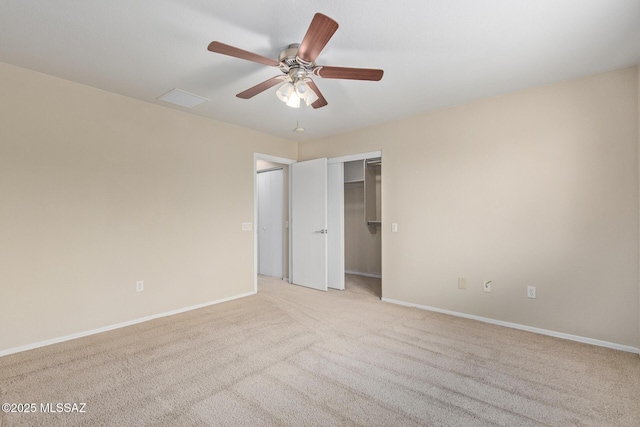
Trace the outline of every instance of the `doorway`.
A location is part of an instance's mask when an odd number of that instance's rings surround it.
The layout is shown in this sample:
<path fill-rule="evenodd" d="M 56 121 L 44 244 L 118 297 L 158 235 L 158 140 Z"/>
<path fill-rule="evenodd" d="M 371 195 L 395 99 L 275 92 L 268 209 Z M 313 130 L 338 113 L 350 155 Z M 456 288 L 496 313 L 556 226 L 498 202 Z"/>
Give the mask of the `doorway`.
<path fill-rule="evenodd" d="M 381 278 L 381 161 L 377 158 L 373 159 L 358 160 L 345 163 L 344 198 L 344 206 L 345 228 L 344 234 L 345 244 L 345 273 L 369 277 Z"/>
<path fill-rule="evenodd" d="M 378 166 L 381 166 L 382 155 L 381 151 L 377 151 L 328 159 L 326 164 L 327 200 L 327 215 L 325 225 L 319 225 L 312 231 L 321 235 L 324 226 L 325 237 L 329 226 L 327 247 L 328 258 L 323 260 L 325 271 L 329 271 L 327 283 L 328 287 L 336 289 L 345 289 L 346 268 L 345 261 L 345 187 L 344 164 L 351 161 L 377 158 Z M 266 169 L 283 167 L 284 171 L 291 173 L 283 179 L 285 185 L 291 186 L 295 180 L 293 172 L 289 170 L 289 166 L 297 162 L 295 160 L 254 153 L 254 225 L 254 283 L 254 292 L 258 292 L 259 257 L 258 238 L 258 165 L 259 161 L 272 162 Z M 294 200 L 288 200 L 291 195 L 291 188 L 287 188 L 284 192 L 286 200 L 283 204 L 289 207 L 284 208 L 285 216 L 283 260 L 283 279 L 292 282 L 291 270 L 294 247 L 289 248 L 293 231 L 293 225 L 294 219 L 292 215 Z M 375 193 L 375 209 L 377 213 L 375 217 L 366 218 L 370 232 L 375 235 L 378 242 L 376 246 L 381 248 L 382 237 L 381 186 L 379 176 Z M 351 270 L 365 277 L 371 275 L 380 282 L 378 294 L 381 295 L 382 277 L 381 249 L 378 256 L 379 261 L 372 263 L 379 267 L 372 272 Z M 374 200 L 372 196 L 368 196 L 369 201 Z M 336 281 L 331 277 L 339 277 Z M 306 262 L 309 257 L 304 257 Z M 353 273 L 348 276 L 353 277 Z"/>
<path fill-rule="evenodd" d="M 382 290 L 382 151 L 377 151 L 329 159 L 329 218 L 330 230 L 338 230 L 338 233 L 329 233 L 329 250 L 330 254 L 329 275 L 330 279 L 329 287 L 341 290 L 347 290 L 371 294 L 381 298 Z"/>
<path fill-rule="evenodd" d="M 258 292 L 258 275 L 264 273 L 263 266 L 281 264 L 280 272 L 267 270 L 266 275 L 271 275 L 289 281 L 290 252 L 289 247 L 289 219 L 290 215 L 289 198 L 289 166 L 297 161 L 259 153 L 254 153 L 253 163 L 254 195 L 254 292 Z M 279 210 L 282 214 L 282 218 L 278 220 L 281 226 L 265 225 L 265 219 L 260 218 L 260 187 L 268 180 L 260 176 L 263 174 L 278 170 L 282 173 L 281 186 L 282 202 L 271 203 L 271 209 Z M 260 247 L 263 242 L 263 250 L 271 244 L 265 244 L 265 239 L 260 236 L 260 230 L 267 232 L 271 240 L 280 240 L 281 248 L 274 246 L 280 261 L 275 260 L 263 252 L 262 257 Z M 267 175 L 270 187 L 273 185 L 271 177 L 276 175 Z M 262 195 L 269 199 L 269 194 L 263 191 Z M 263 215 L 270 210 L 270 209 L 263 209 Z M 268 228 L 263 230 L 260 226 Z M 278 177 L 273 180 L 278 182 Z M 281 208 L 277 208 L 280 203 Z M 280 238 L 276 237 L 280 233 Z"/>
<path fill-rule="evenodd" d="M 274 277 L 283 278 L 284 264 L 284 241 L 286 237 L 284 231 L 284 213 L 285 209 L 284 200 L 284 166 L 267 165 L 268 169 L 262 169 L 259 164 L 257 177 L 258 207 L 257 235 L 258 239 L 258 274 Z"/>

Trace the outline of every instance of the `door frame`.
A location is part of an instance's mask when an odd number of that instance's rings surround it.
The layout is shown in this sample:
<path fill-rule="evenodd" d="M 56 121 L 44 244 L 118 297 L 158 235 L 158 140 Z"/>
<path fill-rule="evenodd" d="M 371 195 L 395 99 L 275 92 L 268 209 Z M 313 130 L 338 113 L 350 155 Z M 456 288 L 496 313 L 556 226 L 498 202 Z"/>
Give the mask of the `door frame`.
<path fill-rule="evenodd" d="M 257 229 L 258 217 L 258 209 L 257 172 L 257 161 L 260 160 L 283 164 L 289 166 L 294 163 L 297 163 L 297 160 L 269 155 L 261 153 L 254 152 L 253 159 L 253 190 L 254 198 L 253 229 L 254 252 L 253 255 L 254 262 L 253 263 L 254 293 L 257 293 L 258 289 L 258 238 L 257 234 L 259 230 Z M 289 204 L 288 208 L 289 214 L 289 221 L 291 218 L 291 199 L 290 201 L 291 186 L 289 182 Z M 288 258 L 289 256 L 289 270 L 291 267 L 291 246 L 289 245 Z M 289 174 L 289 181 L 291 180 L 291 174 Z"/>
<path fill-rule="evenodd" d="M 342 281 L 338 282 L 338 286 L 332 287 L 333 289 L 344 290 L 344 284 L 345 266 L 344 261 L 345 253 L 344 240 L 345 236 L 344 227 L 344 197 L 333 200 L 337 203 L 333 207 L 334 211 L 328 211 L 329 222 L 336 215 L 341 218 L 336 221 L 341 227 L 339 239 L 341 240 L 331 247 L 340 251 L 340 253 L 329 254 L 329 260 L 333 264 L 329 266 L 329 270 L 334 272 L 336 276 L 342 277 Z M 338 157 L 328 158 L 327 165 L 339 163 L 343 164 L 350 161 L 363 160 L 380 157 L 382 160 L 382 150 L 372 151 L 373 152 L 360 153 Z M 381 268 L 381 276 L 382 286 L 384 286 L 383 273 Z M 384 212 L 381 212 L 381 223 L 383 220 Z M 382 233 L 383 226 L 379 229 Z M 384 233 L 380 237 L 384 239 Z"/>
<path fill-rule="evenodd" d="M 253 256 L 254 260 L 254 293 L 257 293 L 258 287 L 258 238 L 257 234 L 258 206 L 257 183 L 257 160 L 263 160 L 283 164 L 289 166 L 294 163 L 297 163 L 297 160 L 269 155 L 261 153 L 254 152 L 253 159 L 253 180 L 254 202 L 253 228 L 254 252 Z M 355 160 L 363 160 L 369 158 L 378 157 L 382 158 L 383 154 L 381 149 L 376 151 L 368 152 L 330 158 L 327 159 L 327 163 L 342 163 Z M 289 220 L 291 220 L 291 172 L 289 175 Z M 291 236 L 289 236 L 289 249 L 288 253 L 289 261 L 289 270 L 291 269 L 292 259 Z M 384 259 L 382 259 L 382 268 L 381 272 L 382 282 L 382 287 L 384 287 Z M 382 209 L 381 218 L 382 223 L 384 224 L 384 209 Z M 342 204 L 341 211 L 344 216 L 344 204 Z M 342 233 L 342 239 L 344 239 L 344 233 Z M 382 238 L 384 242 L 384 232 Z M 384 258 L 384 253 L 380 255 Z M 344 243 L 342 246 L 344 252 Z M 289 276 L 288 281 L 291 281 Z"/>

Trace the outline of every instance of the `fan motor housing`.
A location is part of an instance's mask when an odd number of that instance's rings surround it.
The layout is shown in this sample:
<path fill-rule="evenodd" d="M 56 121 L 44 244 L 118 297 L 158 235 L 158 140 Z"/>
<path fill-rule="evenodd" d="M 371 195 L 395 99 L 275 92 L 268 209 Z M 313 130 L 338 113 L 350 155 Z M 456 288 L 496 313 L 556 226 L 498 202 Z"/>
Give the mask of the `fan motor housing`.
<path fill-rule="evenodd" d="M 279 67 L 283 73 L 288 74 L 294 70 L 297 70 L 296 74 L 303 74 L 305 75 L 312 72 L 315 67 L 315 63 L 308 64 L 304 64 L 300 62 L 297 58 L 298 49 L 300 45 L 298 42 L 291 44 L 279 54 L 278 60 L 280 63 Z"/>

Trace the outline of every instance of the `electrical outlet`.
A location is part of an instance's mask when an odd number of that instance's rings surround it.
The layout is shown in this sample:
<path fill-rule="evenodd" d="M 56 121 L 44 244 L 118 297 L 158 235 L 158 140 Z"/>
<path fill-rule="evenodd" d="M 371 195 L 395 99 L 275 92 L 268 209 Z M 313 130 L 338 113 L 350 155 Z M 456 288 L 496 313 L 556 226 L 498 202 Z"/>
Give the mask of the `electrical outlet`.
<path fill-rule="evenodd" d="M 142 292 L 144 289 L 144 282 L 142 281 L 137 281 L 136 284 L 136 291 L 138 292 Z"/>
<path fill-rule="evenodd" d="M 466 289 L 466 279 L 464 278 L 458 278 L 458 288 L 464 290 Z"/>
<path fill-rule="evenodd" d="M 535 299 L 536 297 L 536 287 L 532 286 L 528 286 L 527 289 L 527 297 Z"/>
<path fill-rule="evenodd" d="M 491 292 L 491 285 L 492 281 L 488 280 L 489 281 L 485 280 L 483 283 L 483 291 L 489 293 Z"/>

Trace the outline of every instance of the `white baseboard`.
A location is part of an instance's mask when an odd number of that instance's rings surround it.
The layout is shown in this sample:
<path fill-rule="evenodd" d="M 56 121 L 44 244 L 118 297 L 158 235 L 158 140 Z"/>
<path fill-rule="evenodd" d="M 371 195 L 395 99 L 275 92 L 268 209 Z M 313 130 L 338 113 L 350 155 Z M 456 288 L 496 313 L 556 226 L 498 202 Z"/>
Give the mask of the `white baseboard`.
<path fill-rule="evenodd" d="M 345 270 L 345 274 L 359 275 L 360 276 L 376 278 L 382 278 L 382 276 L 378 274 L 367 273 L 359 272 L 360 271 Z"/>
<path fill-rule="evenodd" d="M 174 310 L 145 317 L 83 332 L 68 335 L 38 342 L 22 346 L 0 351 L 0 357 L 29 350 L 66 341 L 100 333 L 133 325 L 155 319 L 169 316 L 221 303 L 249 296 L 255 295 L 255 292 L 250 292 L 214 301 Z"/>
<path fill-rule="evenodd" d="M 553 331 L 524 325 L 487 318 L 443 309 L 395 300 L 384 297 L 380 299 L 385 302 L 411 307 L 417 308 L 425 310 L 483 322 L 540 334 L 579 342 L 623 351 L 638 354 L 640 354 L 640 349 L 633 347 L 605 341 L 579 336 Z"/>

